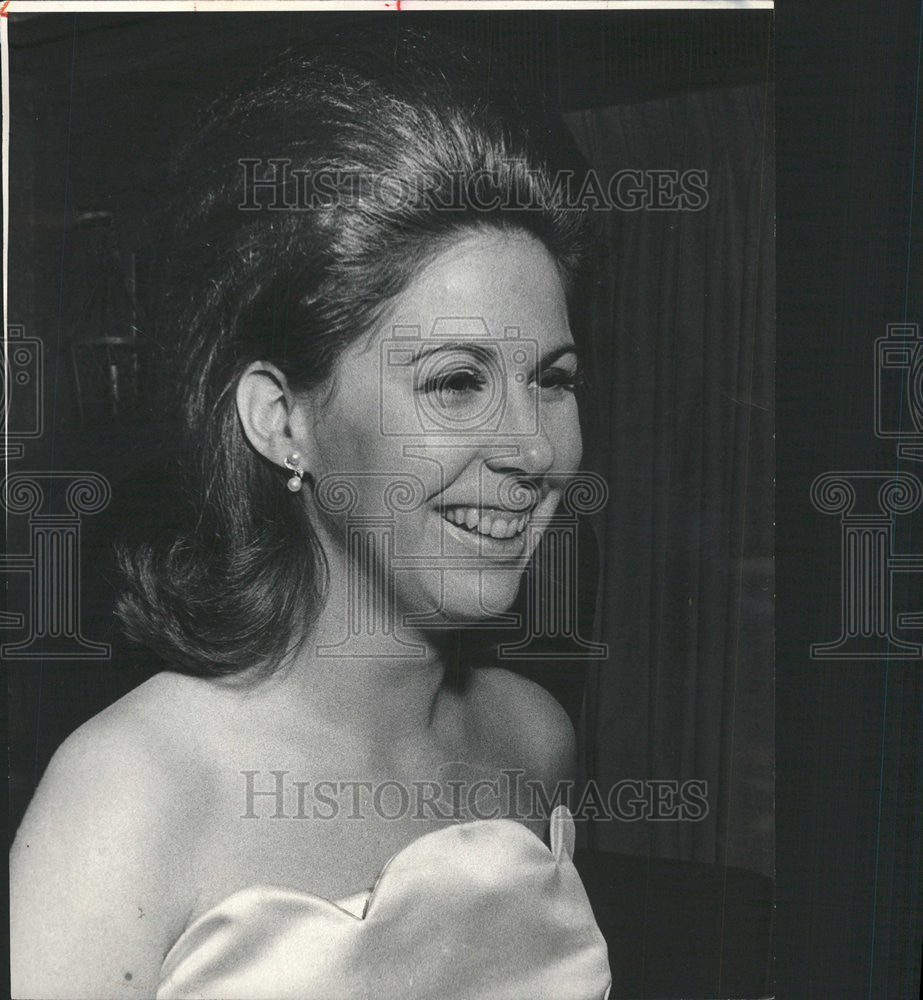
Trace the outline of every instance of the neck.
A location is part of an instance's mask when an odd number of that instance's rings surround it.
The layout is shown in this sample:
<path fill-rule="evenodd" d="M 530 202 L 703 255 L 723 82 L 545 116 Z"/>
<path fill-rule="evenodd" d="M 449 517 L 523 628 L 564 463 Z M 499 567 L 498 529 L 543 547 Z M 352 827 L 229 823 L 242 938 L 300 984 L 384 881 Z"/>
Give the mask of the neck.
<path fill-rule="evenodd" d="M 363 608 L 362 628 L 349 628 L 349 621 L 355 621 L 355 613 L 340 574 L 331 574 L 325 604 L 305 641 L 269 684 L 285 688 L 285 698 L 310 708 L 311 717 L 342 731 L 352 732 L 372 741 L 387 741 L 432 729 L 437 723 L 440 707 L 458 674 L 454 635 L 445 643 L 431 633 L 394 624 L 393 628 L 384 629 L 371 608 Z M 366 602 L 383 606 L 379 597 L 364 590 Z M 365 621 L 372 621 L 375 627 L 365 628 Z"/>

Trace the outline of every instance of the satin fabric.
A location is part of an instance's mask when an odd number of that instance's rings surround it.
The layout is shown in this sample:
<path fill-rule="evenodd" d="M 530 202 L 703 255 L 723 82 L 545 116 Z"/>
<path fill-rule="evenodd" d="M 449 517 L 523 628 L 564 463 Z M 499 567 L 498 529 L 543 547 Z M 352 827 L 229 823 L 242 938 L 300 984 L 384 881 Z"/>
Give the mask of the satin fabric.
<path fill-rule="evenodd" d="M 611 983 L 606 946 L 573 863 L 573 820 L 563 806 L 551 818 L 550 849 L 526 827 L 511 819 L 480 820 L 442 828 L 418 838 L 390 859 L 371 890 L 334 902 L 312 894 L 258 885 L 236 892 L 201 916 L 181 935 L 164 960 L 157 997 L 220 1000 L 472 1000 L 606 1000 Z"/>

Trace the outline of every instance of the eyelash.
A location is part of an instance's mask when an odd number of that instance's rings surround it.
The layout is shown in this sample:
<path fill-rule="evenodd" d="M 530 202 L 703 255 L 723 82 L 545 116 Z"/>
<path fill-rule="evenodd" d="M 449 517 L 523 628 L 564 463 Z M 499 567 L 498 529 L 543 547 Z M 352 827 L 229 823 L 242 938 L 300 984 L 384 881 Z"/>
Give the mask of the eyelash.
<path fill-rule="evenodd" d="M 483 389 L 487 381 L 483 373 L 474 369 L 465 368 L 452 370 L 440 373 L 427 380 L 422 387 L 423 391 L 431 393 L 436 392 L 453 395 L 458 395 L 466 391 Z M 465 384 L 463 388 L 458 388 L 450 384 L 459 380 L 464 380 Z"/>
<path fill-rule="evenodd" d="M 582 370 L 578 368 L 572 372 L 561 368 L 551 367 L 544 372 L 545 377 L 552 376 L 554 380 L 550 386 L 546 384 L 545 388 L 560 388 L 570 392 L 576 392 L 585 387 L 586 381 Z"/>
<path fill-rule="evenodd" d="M 483 389 L 488 382 L 482 372 L 474 369 L 457 369 L 433 376 L 420 386 L 418 390 L 428 393 L 439 393 L 457 396 L 465 392 Z M 550 367 L 542 374 L 545 381 L 541 388 L 550 389 L 561 389 L 568 392 L 576 392 L 585 387 L 585 379 L 581 370 L 570 372 L 560 368 Z M 449 384 L 460 379 L 464 379 L 467 383 L 462 389 Z"/>

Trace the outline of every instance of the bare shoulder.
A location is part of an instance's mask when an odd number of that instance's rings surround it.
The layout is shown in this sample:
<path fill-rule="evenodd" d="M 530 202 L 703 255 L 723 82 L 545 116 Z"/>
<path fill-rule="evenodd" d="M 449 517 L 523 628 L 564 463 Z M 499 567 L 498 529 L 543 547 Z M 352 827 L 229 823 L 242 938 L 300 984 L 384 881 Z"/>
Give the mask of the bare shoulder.
<path fill-rule="evenodd" d="M 65 808 L 88 810 L 103 806 L 107 817 L 118 811 L 126 812 L 127 803 L 137 807 L 148 801 L 161 812 L 175 806 L 185 781 L 194 780 L 194 769 L 189 766 L 196 756 L 195 736 L 189 725 L 190 695 L 198 681 L 162 673 L 144 683 L 82 725 L 63 742 L 53 757 L 33 800 L 34 809 L 41 812 L 49 803 L 57 815 Z M 109 798 L 115 788 L 121 792 L 116 799 Z"/>
<path fill-rule="evenodd" d="M 517 764 L 539 780 L 552 784 L 574 778 L 576 769 L 576 736 L 570 717 L 558 701 L 539 684 L 511 671 L 500 668 L 475 669 L 472 695 L 480 715 L 491 731 L 519 757 Z"/>
<path fill-rule="evenodd" d="M 184 678 L 159 675 L 134 690 L 77 729 L 60 746 L 47 767 L 18 833 L 14 851 L 23 850 L 27 838 L 33 846 L 52 836 L 63 845 L 89 835 L 113 842 L 144 837 L 146 850 L 153 851 L 165 826 L 174 830 L 184 823 L 199 799 L 189 794 L 197 783 L 196 745 L 188 723 L 188 692 L 183 689 Z"/>
<path fill-rule="evenodd" d="M 187 762 L 193 755 L 177 737 L 179 718 L 169 705 L 171 683 L 154 678 L 82 726 L 61 745 L 49 765 L 18 832 L 11 856 L 11 902 L 13 918 L 13 983 L 17 996 L 113 996 L 131 983 L 135 995 L 153 995 L 163 953 L 182 928 L 190 902 L 184 895 L 190 810 L 200 807 L 188 784 L 196 779 Z"/>

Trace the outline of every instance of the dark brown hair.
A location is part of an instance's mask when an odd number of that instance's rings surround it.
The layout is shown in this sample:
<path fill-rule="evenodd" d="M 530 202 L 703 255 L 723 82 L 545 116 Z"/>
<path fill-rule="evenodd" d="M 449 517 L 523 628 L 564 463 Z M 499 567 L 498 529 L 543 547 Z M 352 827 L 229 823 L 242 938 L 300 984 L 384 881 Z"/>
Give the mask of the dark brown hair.
<path fill-rule="evenodd" d="M 279 366 L 296 392 L 323 384 L 344 347 L 370 329 L 386 305 L 449 241 L 486 226 L 535 234 L 552 253 L 570 291 L 587 254 L 584 214 L 568 206 L 555 159 L 555 134 L 497 73 L 446 40 L 410 29 L 374 29 L 281 57 L 255 79 L 212 106 L 172 169 L 185 204 L 168 242 L 164 271 L 168 293 L 161 328 L 166 339 L 179 331 L 182 404 L 189 461 L 184 477 L 195 507 L 195 525 L 166 545 L 143 544 L 121 554 L 127 585 L 117 610 L 128 637 L 155 652 L 170 668 L 199 675 L 228 675 L 250 668 L 269 672 L 304 635 L 323 600 L 325 564 L 302 500 L 284 489 L 285 472 L 266 461 L 246 442 L 235 407 L 235 386 L 247 365 L 259 359 Z"/>

